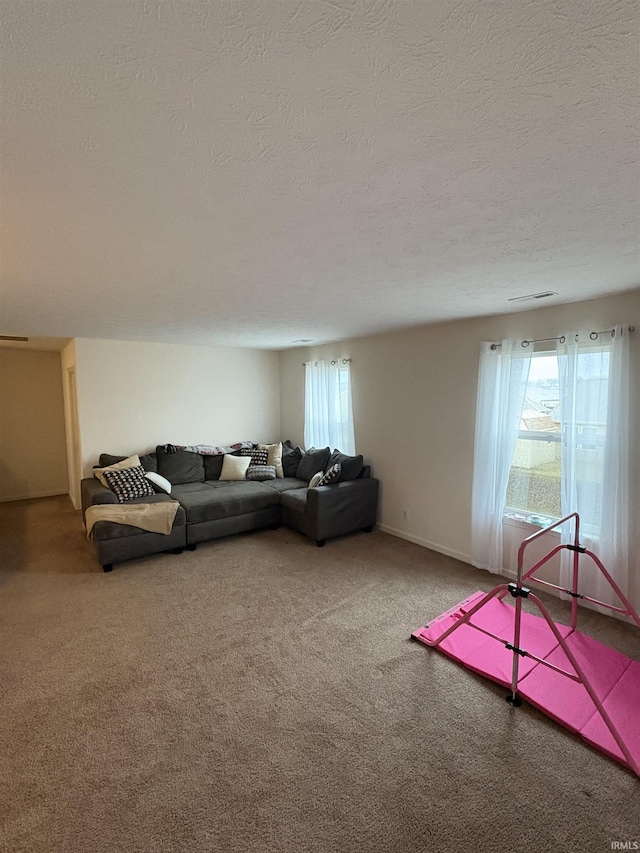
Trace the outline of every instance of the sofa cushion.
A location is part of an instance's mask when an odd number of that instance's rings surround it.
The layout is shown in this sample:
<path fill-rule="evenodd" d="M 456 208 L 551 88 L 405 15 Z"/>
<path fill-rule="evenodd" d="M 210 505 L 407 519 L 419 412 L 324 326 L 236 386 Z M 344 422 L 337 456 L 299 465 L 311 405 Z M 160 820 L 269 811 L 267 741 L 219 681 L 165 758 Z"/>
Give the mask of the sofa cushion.
<path fill-rule="evenodd" d="M 331 455 L 328 463 L 327 470 L 337 463 L 341 464 L 341 474 L 339 478 L 339 482 L 350 481 L 358 478 L 362 472 L 363 466 L 363 455 L 349 456 L 344 454 L 335 449 Z"/>
<path fill-rule="evenodd" d="M 120 469 L 108 468 L 104 470 L 104 477 L 108 486 L 116 495 L 118 502 L 125 503 L 137 498 L 153 496 L 155 494 L 152 486 L 141 466 Z"/>
<path fill-rule="evenodd" d="M 195 523 L 236 516 L 257 511 L 278 504 L 280 500 L 280 494 L 263 483 L 246 481 L 218 481 L 202 484 L 187 484 L 174 487 L 171 495 L 184 507 L 188 523 Z"/>
<path fill-rule="evenodd" d="M 325 470 L 331 454 L 330 447 L 321 449 L 311 448 L 305 452 L 299 465 L 296 473 L 296 477 L 308 483 L 316 472 Z"/>
<path fill-rule="evenodd" d="M 282 446 L 282 461 L 284 478 L 295 477 L 299 465 L 303 455 L 303 451 L 298 447 L 294 448 L 289 440 L 286 440 Z"/>
<path fill-rule="evenodd" d="M 173 453 L 167 453 L 163 447 L 157 446 L 156 451 L 158 466 L 158 473 L 174 485 L 190 483 L 203 483 L 205 478 L 203 456 L 197 453 L 179 450 Z"/>
<path fill-rule="evenodd" d="M 294 477 L 287 477 L 280 479 L 265 481 L 265 485 L 266 485 L 280 493 L 295 489 L 306 488 L 307 484 L 305 482 Z"/>
<path fill-rule="evenodd" d="M 224 454 L 220 454 L 218 455 L 207 455 L 203 456 L 205 473 L 205 480 L 219 480 L 224 460 Z"/>
<path fill-rule="evenodd" d="M 298 489 L 292 490 L 283 493 L 281 496 L 281 505 L 291 510 L 303 513 L 305 512 L 307 500 L 308 490 L 307 488 L 302 488 Z"/>

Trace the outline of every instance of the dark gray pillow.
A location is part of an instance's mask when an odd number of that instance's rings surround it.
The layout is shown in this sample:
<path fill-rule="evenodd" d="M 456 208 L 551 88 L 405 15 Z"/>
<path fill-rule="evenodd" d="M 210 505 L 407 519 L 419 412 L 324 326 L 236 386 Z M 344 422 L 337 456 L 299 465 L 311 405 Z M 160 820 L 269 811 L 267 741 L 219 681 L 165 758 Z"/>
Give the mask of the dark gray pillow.
<path fill-rule="evenodd" d="M 158 472 L 156 453 L 150 453 L 142 456 L 139 456 L 141 464 L 145 471 L 150 472 Z M 99 458 L 99 466 L 93 466 L 102 468 L 111 466 L 123 461 L 128 457 L 102 453 Z"/>
<path fill-rule="evenodd" d="M 123 461 L 128 457 L 124 456 L 120 456 L 103 453 L 99 457 L 99 465 L 94 467 L 108 467 Z"/>
<path fill-rule="evenodd" d="M 203 455 L 204 462 L 205 480 L 219 480 L 222 469 L 224 458 L 224 454 L 217 455 Z"/>
<path fill-rule="evenodd" d="M 341 464 L 341 474 L 338 482 L 342 482 L 357 479 L 360 475 L 363 468 L 363 455 L 351 456 L 343 454 L 335 449 L 331 455 L 328 463 L 327 470 L 337 463 Z"/>
<path fill-rule="evenodd" d="M 205 469 L 202 455 L 188 451 L 179 451 L 172 453 L 168 453 L 159 445 L 156 449 L 158 468 L 157 472 L 174 485 L 205 482 Z"/>
<path fill-rule="evenodd" d="M 287 440 L 282 447 L 282 460 L 283 472 L 285 477 L 295 477 L 299 465 L 303 455 L 303 451 L 298 447 L 294 448 L 290 441 Z"/>
<path fill-rule="evenodd" d="M 316 472 L 325 471 L 331 454 L 330 447 L 322 449 L 311 448 L 305 452 L 299 465 L 296 473 L 296 477 L 308 483 Z"/>
<path fill-rule="evenodd" d="M 157 458 L 156 453 L 152 452 L 139 457 L 142 466 L 146 472 L 151 472 L 158 473 Z"/>

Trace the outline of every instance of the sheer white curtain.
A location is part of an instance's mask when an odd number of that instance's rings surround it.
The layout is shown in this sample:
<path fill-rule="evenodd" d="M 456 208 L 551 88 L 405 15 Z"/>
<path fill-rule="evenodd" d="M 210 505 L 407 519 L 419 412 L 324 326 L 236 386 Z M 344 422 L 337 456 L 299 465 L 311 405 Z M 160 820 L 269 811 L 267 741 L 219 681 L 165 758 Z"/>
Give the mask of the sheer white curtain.
<path fill-rule="evenodd" d="M 566 335 L 565 342 L 558 342 L 558 361 L 562 439 L 561 503 L 563 516 L 577 510 L 581 523 L 581 544 L 596 553 L 624 593 L 628 595 L 629 529 L 629 339 L 628 328 L 616 326 L 612 337 L 599 335 L 594 342 L 587 331 Z M 589 560 L 581 560 L 580 592 L 610 603 L 617 603 L 608 585 Z M 572 559 L 568 552 L 562 552 L 561 584 L 571 586 Z M 571 543 L 573 527 L 566 524 L 561 536 L 563 542 Z"/>
<path fill-rule="evenodd" d="M 349 363 L 318 361 L 305 363 L 305 415 L 304 438 L 305 447 L 329 447 L 350 455 L 355 455 L 355 444 Z"/>
<path fill-rule="evenodd" d="M 503 340 L 500 346 L 488 343 L 482 343 L 477 401 L 472 502 L 472 562 L 474 566 L 494 572 L 503 571 L 503 534 L 502 527 L 509 474 L 519 430 L 530 364 L 530 356 L 520 340 Z"/>

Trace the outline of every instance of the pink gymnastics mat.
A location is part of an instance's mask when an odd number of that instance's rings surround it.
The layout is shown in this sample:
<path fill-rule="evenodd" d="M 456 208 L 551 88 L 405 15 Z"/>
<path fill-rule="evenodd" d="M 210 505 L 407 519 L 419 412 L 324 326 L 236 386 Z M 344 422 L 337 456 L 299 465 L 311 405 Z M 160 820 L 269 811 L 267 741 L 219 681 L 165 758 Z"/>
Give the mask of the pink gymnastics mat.
<path fill-rule="evenodd" d="M 517 687 L 517 694 L 591 745 L 640 775 L 640 663 L 568 626 L 554 623 L 519 608 L 519 636 L 514 640 L 517 607 L 506 598 L 508 585 L 501 585 L 490 593 L 478 591 L 410 635 L 419 642 L 436 647 L 453 660 L 507 688 Z M 515 677 L 513 663 L 517 651 L 518 657 Z"/>

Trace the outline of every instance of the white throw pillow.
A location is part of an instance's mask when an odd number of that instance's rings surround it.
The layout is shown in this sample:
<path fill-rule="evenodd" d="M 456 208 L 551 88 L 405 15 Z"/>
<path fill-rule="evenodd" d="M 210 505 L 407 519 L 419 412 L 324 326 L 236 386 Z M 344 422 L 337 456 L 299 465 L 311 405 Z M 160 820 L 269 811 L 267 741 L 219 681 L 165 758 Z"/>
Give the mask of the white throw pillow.
<path fill-rule="evenodd" d="M 159 474 L 155 472 L 146 472 L 145 477 L 156 487 L 167 494 L 171 494 L 172 485 L 169 480 L 168 480 Z"/>
<path fill-rule="evenodd" d="M 320 482 L 324 476 L 324 472 L 320 471 L 313 475 L 309 483 L 309 488 L 313 488 L 317 486 Z"/>
<path fill-rule="evenodd" d="M 276 467 L 276 478 L 284 478 L 284 472 L 282 464 L 282 443 L 278 441 L 278 443 L 266 445 L 267 444 L 259 444 L 258 447 L 261 450 L 267 450 L 268 454 L 267 465 Z"/>
<path fill-rule="evenodd" d="M 99 479 L 103 486 L 109 489 L 109 485 L 104 477 L 104 471 L 117 470 L 135 467 L 139 467 L 141 464 L 138 454 L 125 459 L 118 463 L 102 468 L 94 468 L 94 476 Z"/>
<path fill-rule="evenodd" d="M 225 454 L 223 460 L 223 465 L 219 480 L 224 481 L 230 481 L 245 480 L 247 470 L 251 462 L 251 456 L 236 456 L 229 454 Z"/>

